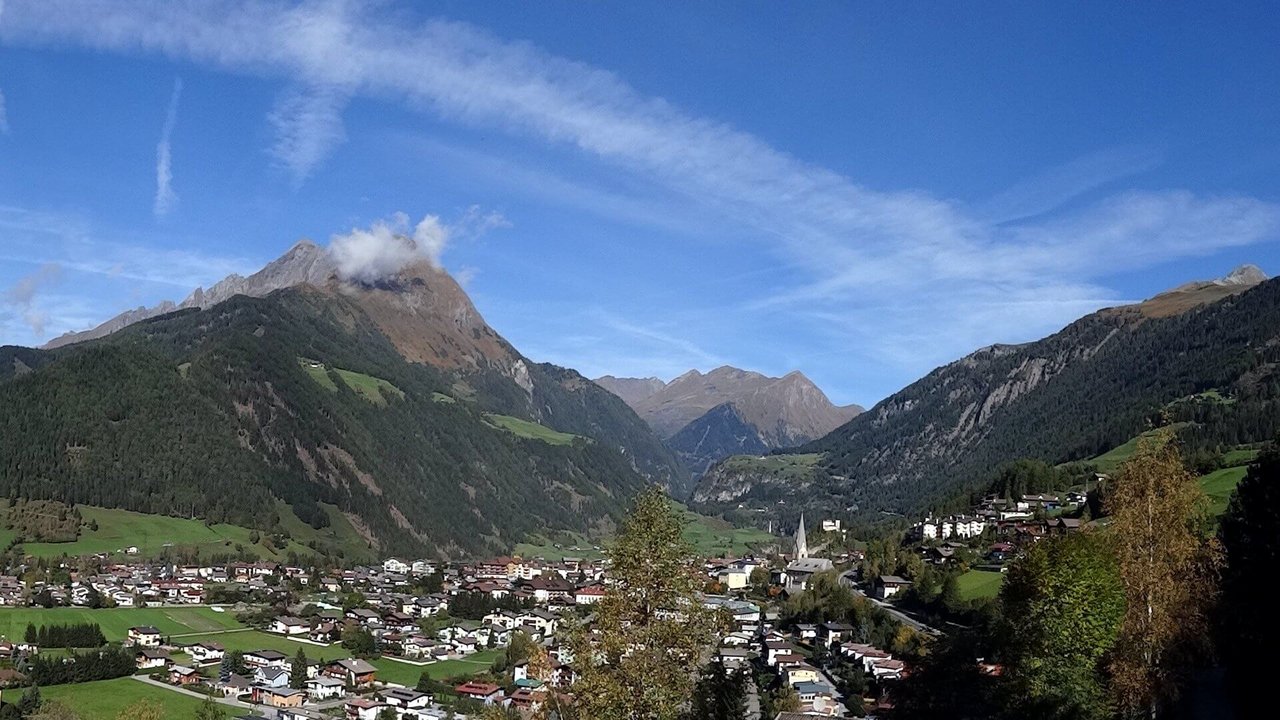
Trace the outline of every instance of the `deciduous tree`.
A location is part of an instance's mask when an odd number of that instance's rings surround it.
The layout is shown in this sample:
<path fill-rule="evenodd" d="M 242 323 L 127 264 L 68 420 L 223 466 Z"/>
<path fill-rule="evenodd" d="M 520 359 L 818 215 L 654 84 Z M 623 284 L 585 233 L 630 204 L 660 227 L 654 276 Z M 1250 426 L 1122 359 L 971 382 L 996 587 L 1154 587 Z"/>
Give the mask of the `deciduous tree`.
<path fill-rule="evenodd" d="M 1135 455 L 1123 465 L 1107 501 L 1127 606 L 1111 668 L 1113 687 L 1122 710 L 1129 713 L 1154 715 L 1179 694 L 1192 647 L 1205 636 L 1206 615 L 1215 594 L 1211 574 L 1212 548 L 1201 535 L 1206 498 L 1186 468 L 1170 433 L 1163 433 L 1141 442 Z"/>
<path fill-rule="evenodd" d="M 714 616 L 702 606 L 698 592 L 701 584 L 693 549 L 682 536 L 682 518 L 663 493 L 657 489 L 641 494 L 609 554 L 611 583 L 597 608 L 594 628 L 575 628 L 570 641 L 578 677 L 573 689 L 580 718 L 594 720 L 673 720 L 688 701 L 695 682 L 695 669 L 701 665 L 713 636 Z"/>

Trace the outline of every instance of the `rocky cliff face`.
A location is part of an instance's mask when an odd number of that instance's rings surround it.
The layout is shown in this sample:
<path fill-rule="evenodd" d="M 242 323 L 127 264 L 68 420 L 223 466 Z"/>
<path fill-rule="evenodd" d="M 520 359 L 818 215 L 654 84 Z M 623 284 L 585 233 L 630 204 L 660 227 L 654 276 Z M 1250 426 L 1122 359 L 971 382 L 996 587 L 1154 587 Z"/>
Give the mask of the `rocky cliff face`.
<path fill-rule="evenodd" d="M 1255 268 L 1243 268 L 1222 279 L 1185 285 L 1136 305 L 1103 310 L 1080 319 L 1050 337 L 1026 345 L 993 345 L 939 368 L 829 434 L 793 452 L 819 454 L 817 490 L 795 492 L 794 481 L 775 472 L 776 455 L 756 464 L 724 463 L 710 469 L 695 489 L 693 500 L 709 507 L 794 496 L 794 502 L 861 507 L 865 510 L 914 512 L 986 478 L 1003 462 L 1032 456 L 1054 463 L 1093 457 L 1141 432 L 1175 400 L 1215 388 L 1240 400 L 1229 407 L 1245 416 L 1234 435 L 1255 435 L 1270 427 L 1266 385 L 1279 359 L 1280 284 L 1258 282 L 1263 275 Z"/>
<path fill-rule="evenodd" d="M 654 378 L 638 379 L 607 376 L 595 381 L 614 392 L 631 406 L 695 472 L 731 454 L 750 453 L 796 446 L 820 437 L 863 410 L 855 405 L 841 407 L 832 404 L 822 391 L 800 372 L 792 372 L 780 378 L 769 377 L 759 373 L 726 366 L 705 374 L 693 369 L 666 384 Z"/>
<path fill-rule="evenodd" d="M 197 288 L 181 303 L 165 301 L 151 308 L 141 307 L 122 313 L 89 330 L 65 334 L 48 342 L 42 349 L 51 349 L 106 336 L 135 323 L 181 309 L 194 308 L 209 308 L 236 295 L 264 297 L 274 291 L 304 284 L 323 286 L 333 276 L 335 268 L 327 253 L 312 242 L 304 240 L 296 244 L 282 256 L 247 278 L 232 274 L 207 289 Z"/>

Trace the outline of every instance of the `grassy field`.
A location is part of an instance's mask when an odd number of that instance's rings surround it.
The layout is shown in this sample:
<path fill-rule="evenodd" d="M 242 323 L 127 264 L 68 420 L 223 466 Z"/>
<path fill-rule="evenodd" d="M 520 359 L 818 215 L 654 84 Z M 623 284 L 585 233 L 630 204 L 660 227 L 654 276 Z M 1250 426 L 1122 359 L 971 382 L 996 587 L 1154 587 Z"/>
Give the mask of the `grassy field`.
<path fill-rule="evenodd" d="M 387 395 L 395 395 L 403 399 L 405 393 L 388 381 L 380 378 L 339 368 L 332 368 L 346 385 L 364 399 L 378 405 L 385 405 Z M 311 378 L 323 387 L 333 392 L 339 389 L 327 371 L 331 368 L 307 359 L 299 358 L 299 363 Z"/>
<path fill-rule="evenodd" d="M 742 555 L 748 553 L 752 548 L 777 542 L 777 538 L 758 528 L 739 528 L 721 519 L 701 515 L 681 506 L 686 522 L 683 533 L 685 539 L 692 544 L 700 555 L 711 557 L 725 555 Z"/>
<path fill-rule="evenodd" d="M 460 676 L 469 676 L 489 670 L 493 662 L 504 651 L 497 649 L 480 651 L 464 659 L 441 661 L 423 667 L 381 658 L 371 661 L 378 669 L 377 679 L 411 687 L 415 686 L 423 672 L 427 672 L 432 678 L 443 680 Z"/>
<path fill-rule="evenodd" d="M 124 709 L 142 700 L 153 701 L 163 708 L 162 720 L 189 720 L 194 717 L 201 701 L 193 697 L 154 686 L 127 677 L 112 680 L 44 687 L 40 688 L 42 698 L 62 701 L 72 708 L 83 720 L 115 720 Z M 230 712 L 234 708 L 223 707 Z"/>
<path fill-rule="evenodd" d="M 958 583 L 961 599 L 968 600 L 995 597 L 999 592 L 1004 580 L 1004 573 L 979 570 L 971 570 L 959 576 Z"/>
<path fill-rule="evenodd" d="M 777 542 L 777 538 L 762 530 L 755 528 L 741 528 L 719 518 L 702 515 L 676 503 L 685 521 L 683 536 L 701 556 L 712 557 L 727 555 L 743 555 L 757 547 Z M 560 560 L 566 557 L 585 559 L 596 559 L 603 556 L 603 552 L 595 547 L 607 548 L 612 539 L 591 540 L 587 536 L 575 533 L 561 533 L 552 538 L 538 538 L 516 546 L 512 552 L 523 557 L 541 557 L 548 560 Z"/>
<path fill-rule="evenodd" d="M 1210 503 L 1209 510 L 1210 514 L 1216 517 L 1222 515 L 1226 510 L 1231 496 L 1237 485 L 1245 476 L 1248 467 L 1241 466 L 1221 469 L 1200 477 L 1197 482 L 1209 498 Z"/>
<path fill-rule="evenodd" d="M 1172 430 L 1176 432 L 1179 428 L 1185 425 L 1185 423 L 1176 423 L 1165 428 L 1149 431 L 1133 438 L 1121 445 L 1088 461 L 1097 467 L 1098 472 L 1110 474 L 1116 472 L 1121 464 L 1130 458 L 1136 450 L 1141 439 L 1152 436 L 1161 430 Z"/>
<path fill-rule="evenodd" d="M 537 423 L 510 416 L 495 414 L 486 414 L 485 416 L 489 423 L 496 427 L 507 431 L 521 437 L 537 440 L 554 445 L 568 445 L 581 436 L 560 432 Z"/>
<path fill-rule="evenodd" d="M 154 626 L 164 634 L 177 636 L 191 633 L 220 632 L 241 627 L 231 613 L 218 613 L 207 607 L 184 607 L 180 608 L 114 608 L 93 610 L 81 608 L 0 608 L 0 635 L 12 640 L 22 640 L 28 622 L 38 625 L 85 623 L 97 623 L 108 641 L 124 640 L 130 627 L 146 625 Z"/>
<path fill-rule="evenodd" d="M 313 529 L 296 517 L 286 504 L 279 503 L 280 527 L 287 530 L 292 540 L 285 548 L 279 549 L 266 545 L 269 533 L 261 532 L 259 544 L 251 542 L 252 529 L 219 523 L 208 527 L 202 520 L 182 518 L 81 505 L 77 506 L 85 522 L 96 521 L 97 531 L 83 526 L 79 539 L 68 543 L 25 543 L 22 550 L 30 556 L 47 558 L 123 552 L 128 547 L 137 546 L 140 557 L 153 557 L 170 547 L 197 548 L 203 552 L 234 553 L 238 544 L 261 558 L 279 560 L 285 558 L 290 550 L 305 556 L 314 552 L 303 543 L 313 539 L 322 546 L 342 549 L 346 558 L 360 558 L 370 555 L 367 543 L 336 508 L 326 507 L 330 517 L 330 525 L 320 530 Z M 11 530 L 0 528 L 0 543 L 8 543 L 14 534 Z"/>

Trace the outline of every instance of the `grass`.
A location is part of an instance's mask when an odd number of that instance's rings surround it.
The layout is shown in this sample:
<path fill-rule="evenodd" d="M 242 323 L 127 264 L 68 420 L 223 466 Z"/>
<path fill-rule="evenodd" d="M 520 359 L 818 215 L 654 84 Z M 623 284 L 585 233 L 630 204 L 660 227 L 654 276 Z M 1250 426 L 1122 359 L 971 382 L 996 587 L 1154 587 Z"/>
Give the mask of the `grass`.
<path fill-rule="evenodd" d="M 188 720 L 194 716 L 201 703 L 199 699 L 125 677 L 111 680 L 43 687 L 40 690 L 42 699 L 62 701 L 78 714 L 81 720 L 115 720 L 125 709 L 138 702 L 145 700 L 151 701 L 162 707 L 162 720 Z M 221 706 L 231 716 L 232 707 Z"/>
<path fill-rule="evenodd" d="M 823 458 L 822 453 L 811 453 L 807 454 L 751 456 L 747 455 L 732 456 L 724 461 L 724 467 L 733 472 L 738 470 L 769 473 L 783 479 L 806 480 L 810 478 L 814 469 Z"/>
<path fill-rule="evenodd" d="M 388 381 L 380 378 L 340 368 L 332 368 L 348 388 L 364 399 L 377 405 L 385 406 L 389 395 L 395 395 L 403 400 L 404 392 Z M 305 358 L 298 358 L 299 363 L 311 378 L 326 389 L 335 392 L 339 389 L 331 377 L 327 366 Z"/>
<path fill-rule="evenodd" d="M 524 438 L 538 440 L 553 445 L 569 445 L 582 436 L 553 430 L 543 425 L 507 415 L 491 414 L 486 414 L 485 417 L 490 424 Z"/>
<path fill-rule="evenodd" d="M 1131 439 L 1125 443 L 1109 451 L 1087 461 L 1097 467 L 1098 472 L 1109 474 L 1115 473 L 1123 463 L 1129 459 L 1136 451 L 1139 443 L 1144 438 L 1150 437 L 1161 431 L 1170 430 L 1175 432 L 1187 423 L 1176 423 L 1164 428 L 1148 431 Z"/>
<path fill-rule="evenodd" d="M 135 626 L 152 625 L 167 635 L 182 635 L 190 633 L 219 632 L 241 627 L 230 612 L 218 613 L 207 607 L 155 608 L 113 608 L 92 610 L 83 608 L 24 608 L 0 608 L 0 635 L 12 641 L 22 641 L 28 622 L 37 625 L 86 623 L 97 623 L 108 641 L 118 641 L 126 638 L 128 629 Z"/>
<path fill-rule="evenodd" d="M 760 529 L 736 527 L 723 519 L 698 514 L 678 503 L 672 503 L 682 515 L 685 523 L 683 533 L 684 539 L 692 545 L 696 553 L 704 557 L 715 557 L 723 555 L 743 555 L 761 546 L 777 542 L 777 538 Z M 565 532 L 550 538 L 533 538 L 516 546 L 512 552 L 522 557 L 541 557 L 548 560 L 558 561 L 566 557 L 585 559 L 599 559 L 604 553 L 595 547 L 605 548 L 611 543 L 612 537 L 595 541 L 582 534 Z"/>
<path fill-rule="evenodd" d="M 1254 447 L 1242 446 L 1229 450 L 1223 454 L 1223 466 L 1228 468 L 1247 465 L 1253 462 L 1257 457 L 1259 453 L 1259 449 Z"/>
<path fill-rule="evenodd" d="M 283 501 L 278 506 L 280 528 L 287 531 L 291 539 L 283 550 L 267 544 L 270 532 L 259 532 L 259 543 L 251 542 L 252 529 L 227 524 L 206 525 L 202 520 L 141 513 L 126 510 L 77 505 L 85 524 L 77 541 L 62 543 L 24 543 L 23 550 L 27 555 L 40 558 L 73 557 L 102 553 L 119 554 L 129 547 L 138 547 L 138 558 L 155 557 L 167 549 L 193 548 L 205 553 L 234 553 L 238 544 L 263 559 L 282 560 L 292 551 L 304 556 L 315 553 L 306 543 L 314 539 L 322 549 L 341 549 L 347 559 L 367 558 L 370 554 L 367 543 L 339 510 L 331 506 L 324 506 L 330 517 L 330 525 L 318 530 L 301 521 Z M 0 543 L 7 544 L 14 535 L 12 530 L 0 527 Z M 97 522 L 97 530 L 89 529 L 90 520 Z"/>
<path fill-rule="evenodd" d="M 378 669 L 377 676 L 379 680 L 414 687 L 418 682 L 422 673 L 426 672 L 432 678 L 442 680 L 462 676 L 469 676 L 488 671 L 494 661 L 504 651 L 499 649 L 481 650 L 471 656 L 462 659 L 442 661 L 423 666 L 409 664 L 383 658 L 379 658 L 371 661 Z"/>
<path fill-rule="evenodd" d="M 1209 513 L 1214 517 L 1218 517 L 1225 513 L 1231 496 L 1237 485 L 1245 476 L 1247 472 L 1247 467 L 1239 466 L 1221 469 L 1200 477 L 1198 483 L 1209 499 Z"/>
<path fill-rule="evenodd" d="M 23 547 L 26 554 L 43 558 L 56 557 L 65 554 L 73 556 L 121 552 L 132 545 L 138 547 L 140 554 L 150 556 L 158 554 L 167 546 L 195 546 L 205 550 L 227 551 L 238 543 L 250 548 L 249 530 L 237 526 L 221 525 L 206 526 L 202 521 L 113 509 L 78 506 L 85 523 L 97 521 L 98 530 L 83 528 L 77 541 L 65 543 L 26 543 Z"/>
<path fill-rule="evenodd" d="M 970 600 L 995 597 L 999 592 L 1004 580 L 1004 573 L 980 570 L 969 570 L 958 577 L 957 581 L 960 595 L 963 600 Z"/>
<path fill-rule="evenodd" d="M 439 403 L 453 404 L 457 402 L 452 396 L 438 392 L 432 392 L 432 401 Z"/>

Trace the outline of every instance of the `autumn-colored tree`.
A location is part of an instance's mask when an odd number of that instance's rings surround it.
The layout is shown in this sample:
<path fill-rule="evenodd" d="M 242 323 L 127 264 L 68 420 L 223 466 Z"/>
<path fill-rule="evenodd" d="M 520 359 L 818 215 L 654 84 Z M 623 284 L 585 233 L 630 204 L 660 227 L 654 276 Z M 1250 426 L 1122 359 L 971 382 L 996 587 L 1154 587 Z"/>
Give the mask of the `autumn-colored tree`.
<path fill-rule="evenodd" d="M 610 584 L 598 605 L 594 625 L 573 629 L 569 643 L 578 677 L 573 689 L 578 716 L 586 720 L 673 720 L 690 698 L 698 671 L 713 639 L 716 617 L 700 603 L 700 569 L 692 548 L 682 536 L 683 519 L 660 490 L 654 489 L 640 495 L 608 555 Z"/>
<path fill-rule="evenodd" d="M 121 710 L 116 716 L 116 720 L 161 720 L 164 716 L 164 708 L 160 703 L 150 700 L 141 700 Z"/>
<path fill-rule="evenodd" d="M 1184 464 L 1170 432 L 1141 441 L 1135 455 L 1123 465 L 1106 501 L 1127 605 L 1111 667 L 1113 689 L 1122 711 L 1132 715 L 1153 715 L 1178 696 L 1192 647 L 1205 636 L 1206 616 L 1214 595 L 1213 568 L 1213 545 L 1202 537 L 1205 497 Z"/>
<path fill-rule="evenodd" d="M 60 701 L 47 701 L 42 703 L 38 709 L 33 713 L 27 716 L 27 720 L 80 720 L 80 716 L 68 706 Z"/>

